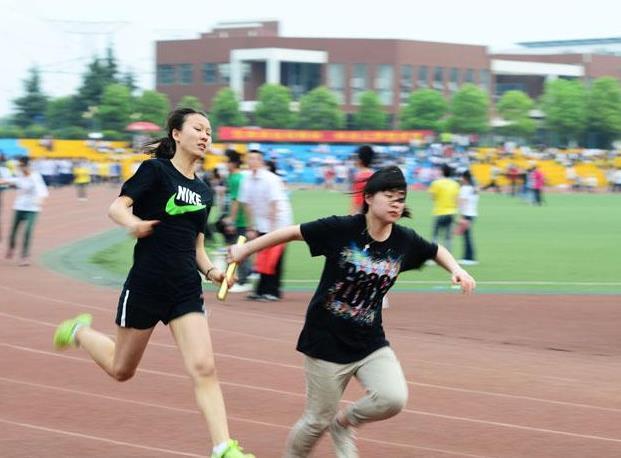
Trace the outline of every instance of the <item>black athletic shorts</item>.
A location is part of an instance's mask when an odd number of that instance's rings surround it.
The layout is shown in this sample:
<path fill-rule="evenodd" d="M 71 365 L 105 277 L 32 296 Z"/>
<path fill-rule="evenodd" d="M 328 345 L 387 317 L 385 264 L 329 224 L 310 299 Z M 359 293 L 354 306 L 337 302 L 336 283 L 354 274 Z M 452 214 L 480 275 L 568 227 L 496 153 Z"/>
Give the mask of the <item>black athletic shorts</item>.
<path fill-rule="evenodd" d="M 174 295 L 161 292 L 146 294 L 140 291 L 136 292 L 126 285 L 122 290 L 117 307 L 116 324 L 121 327 L 139 329 L 148 329 L 153 327 L 161 320 L 166 326 L 171 320 L 193 312 L 205 313 L 202 290 L 198 289 L 192 292 L 181 295 Z"/>

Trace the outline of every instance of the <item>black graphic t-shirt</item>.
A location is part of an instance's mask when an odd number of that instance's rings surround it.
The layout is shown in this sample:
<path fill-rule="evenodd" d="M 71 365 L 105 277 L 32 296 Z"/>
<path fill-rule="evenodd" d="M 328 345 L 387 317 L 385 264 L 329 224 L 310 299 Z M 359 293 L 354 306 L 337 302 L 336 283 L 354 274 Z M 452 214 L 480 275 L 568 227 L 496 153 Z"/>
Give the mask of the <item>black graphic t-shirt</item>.
<path fill-rule="evenodd" d="M 359 214 L 351 216 L 334 216 L 302 224 L 301 233 L 308 245 L 312 256 L 322 255 L 326 258 L 320 282 L 307 310 L 306 319 L 298 341 L 297 349 L 309 356 L 332 362 L 343 364 L 361 360 L 377 349 L 388 345 L 382 325 L 382 299 L 395 282 L 399 273 L 408 270 L 419 268 L 426 260 L 435 258 L 438 249 L 437 245 L 426 241 L 411 229 L 395 224 L 388 239 L 382 242 L 372 240 L 366 230 L 365 215 Z"/>
<path fill-rule="evenodd" d="M 130 197 L 134 201 L 133 212 L 136 216 L 144 220 L 160 220 L 151 235 L 137 240 L 134 250 L 134 262 L 126 282 L 127 288 L 146 293 L 167 293 L 176 296 L 193 293 L 201 287 L 196 261 L 196 239 L 199 233 L 204 232 L 207 214 L 213 198 L 211 191 L 199 178 L 190 179 L 180 173 L 168 159 L 151 159 L 142 163 L 136 172 L 122 187 L 120 195 Z"/>

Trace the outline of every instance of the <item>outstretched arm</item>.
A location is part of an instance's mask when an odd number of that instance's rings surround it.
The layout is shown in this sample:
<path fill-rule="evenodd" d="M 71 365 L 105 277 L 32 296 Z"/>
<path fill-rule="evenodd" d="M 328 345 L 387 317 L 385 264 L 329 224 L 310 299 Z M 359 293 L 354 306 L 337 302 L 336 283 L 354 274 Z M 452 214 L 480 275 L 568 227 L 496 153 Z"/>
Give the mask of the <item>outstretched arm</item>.
<path fill-rule="evenodd" d="M 437 263 L 451 274 L 451 280 L 453 285 L 460 285 L 463 293 L 470 293 L 476 288 L 476 282 L 473 277 L 468 274 L 465 270 L 461 268 L 455 259 L 447 249 L 439 245 L 437 254 L 435 260 Z"/>
<path fill-rule="evenodd" d="M 269 247 L 296 240 L 303 240 L 299 225 L 292 225 L 271 232 L 246 243 L 242 245 L 233 245 L 229 247 L 228 262 L 240 262 L 254 253 Z"/>

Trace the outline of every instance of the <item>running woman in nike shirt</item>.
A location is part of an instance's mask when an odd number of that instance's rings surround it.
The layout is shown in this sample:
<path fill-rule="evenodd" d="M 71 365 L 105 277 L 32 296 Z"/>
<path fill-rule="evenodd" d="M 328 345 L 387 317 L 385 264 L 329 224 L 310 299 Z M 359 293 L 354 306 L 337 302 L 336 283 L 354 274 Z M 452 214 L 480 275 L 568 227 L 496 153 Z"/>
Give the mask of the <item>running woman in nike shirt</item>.
<path fill-rule="evenodd" d="M 326 257 L 321 279 L 307 310 L 305 322 L 296 348 L 305 354 L 306 400 L 305 411 L 290 433 L 284 456 L 288 458 L 307 457 L 318 440 L 326 430 L 330 432 L 338 458 L 354 458 L 358 456 L 353 429 L 363 424 L 393 417 L 404 408 L 408 395 L 407 383 L 398 360 L 386 339 L 382 325 L 382 298 L 393 285 L 401 272 L 421 267 L 430 258 L 450 273 L 452 282 L 468 293 L 474 289 L 475 281 L 457 262 L 445 248 L 426 241 L 414 231 L 395 223 L 403 216 L 410 216 L 405 204 L 407 184 L 400 168 L 391 165 L 376 172 L 364 183 L 362 213 L 349 216 L 334 216 L 276 230 L 240 246 L 230 246 L 230 260 L 239 262 L 251 254 L 270 246 L 295 240 L 304 240 L 308 245 L 312 256 Z M 343 393 L 352 377 L 356 377 L 365 389 L 365 395 L 339 412 L 338 405 Z"/>
<path fill-rule="evenodd" d="M 58 327 L 53 342 L 58 349 L 80 345 L 106 373 L 118 381 L 128 380 L 134 375 L 155 326 L 160 321 L 168 325 L 182 355 L 186 369 L 194 383 L 196 401 L 206 420 L 214 449 L 211 456 L 217 458 L 250 458 L 229 435 L 225 405 L 215 370 L 214 353 L 203 302 L 200 271 L 210 280 L 217 283 L 225 281 L 225 275 L 212 264 L 204 249 L 204 232 L 207 207 L 211 205 L 211 192 L 194 173 L 196 162 L 202 161 L 211 144 L 211 125 L 205 114 L 184 107 L 170 113 L 167 124 L 168 136 L 147 146 L 156 158 L 143 162 L 135 174 L 123 186 L 119 196 L 110 206 L 108 214 L 117 223 L 126 228 L 137 240 L 134 252 L 134 261 L 120 296 L 116 317 L 117 331 L 115 340 L 91 328 L 91 315 L 83 314 L 64 322 Z"/>

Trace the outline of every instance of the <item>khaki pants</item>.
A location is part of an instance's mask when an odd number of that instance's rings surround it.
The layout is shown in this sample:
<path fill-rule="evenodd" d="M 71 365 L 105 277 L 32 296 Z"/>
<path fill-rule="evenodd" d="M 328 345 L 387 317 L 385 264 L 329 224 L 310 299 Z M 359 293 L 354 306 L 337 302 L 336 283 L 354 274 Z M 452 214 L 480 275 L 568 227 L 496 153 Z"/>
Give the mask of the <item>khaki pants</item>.
<path fill-rule="evenodd" d="M 408 396 L 407 384 L 400 364 L 391 348 L 387 346 L 379 349 L 360 361 L 347 364 L 338 364 L 310 357 L 305 357 L 305 369 L 307 398 L 304 414 L 293 427 L 288 439 L 284 457 L 289 458 L 306 458 L 315 444 L 328 427 L 336 415 L 339 402 L 346 387 L 352 376 L 357 378 L 367 392 L 365 396 L 345 408 L 345 415 L 351 424 L 357 426 L 364 423 L 386 419 L 398 414 L 406 404 Z"/>

